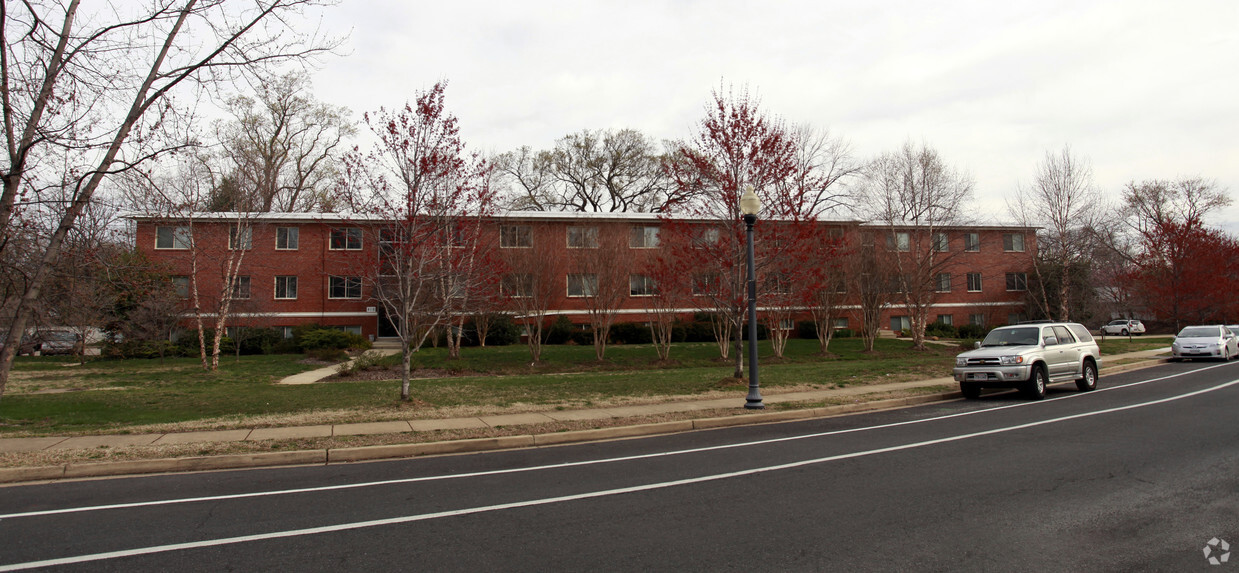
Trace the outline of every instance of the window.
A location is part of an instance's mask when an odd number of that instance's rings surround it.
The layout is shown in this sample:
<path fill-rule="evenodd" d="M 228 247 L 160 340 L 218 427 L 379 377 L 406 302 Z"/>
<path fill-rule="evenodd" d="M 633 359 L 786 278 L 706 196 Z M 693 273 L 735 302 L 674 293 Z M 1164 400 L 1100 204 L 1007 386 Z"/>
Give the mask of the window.
<path fill-rule="evenodd" d="M 251 298 L 251 284 L 249 276 L 237 276 L 233 278 L 232 293 L 232 300 L 243 300 Z"/>
<path fill-rule="evenodd" d="M 1009 291 L 1023 291 L 1027 290 L 1027 278 L 1026 273 L 1006 273 L 1006 289 Z"/>
<path fill-rule="evenodd" d="M 792 290 L 790 281 L 787 276 L 779 273 L 772 273 L 765 278 L 764 290 L 768 293 L 779 295 L 790 295 Z"/>
<path fill-rule="evenodd" d="M 297 250 L 299 247 L 299 228 L 295 227 L 277 227 L 276 232 L 276 250 Z"/>
<path fill-rule="evenodd" d="M 340 276 L 329 276 L 329 298 L 334 299 L 361 299 L 361 277 Z"/>
<path fill-rule="evenodd" d="M 571 226 L 567 228 L 567 248 L 598 248 L 598 227 L 585 227 Z"/>
<path fill-rule="evenodd" d="M 283 326 L 279 327 L 283 339 L 292 339 L 295 335 L 293 326 Z"/>
<path fill-rule="evenodd" d="M 532 248 L 532 228 L 529 226 L 515 225 L 504 225 L 500 227 L 500 248 Z"/>
<path fill-rule="evenodd" d="M 598 284 L 597 274 L 569 274 L 567 277 L 567 297 L 581 297 L 596 296 Z"/>
<path fill-rule="evenodd" d="M 794 320 L 788 318 L 784 318 L 779 320 L 777 329 L 780 330 L 789 331 L 794 329 Z"/>
<path fill-rule="evenodd" d="M 630 248 L 655 248 L 659 246 L 659 227 L 655 226 L 635 226 L 631 228 L 630 241 Z"/>
<path fill-rule="evenodd" d="M 692 245 L 696 248 L 702 248 L 714 245 L 718 243 L 720 235 L 718 227 L 706 227 L 704 228 L 697 228 L 693 230 Z"/>
<path fill-rule="evenodd" d="M 953 325 L 953 315 L 947 314 L 941 314 L 936 316 L 936 322 L 943 325 L 949 326 Z"/>
<path fill-rule="evenodd" d="M 349 227 L 347 228 L 332 228 L 330 233 L 329 250 L 362 250 L 362 229 L 355 227 Z"/>
<path fill-rule="evenodd" d="M 980 242 L 979 233 L 966 233 L 963 235 L 964 239 L 964 250 L 968 252 L 976 252 L 980 251 Z"/>
<path fill-rule="evenodd" d="M 910 251 L 910 237 L 908 232 L 894 232 L 887 236 L 887 246 L 888 250 L 896 250 L 902 252 L 906 252 Z"/>
<path fill-rule="evenodd" d="M 938 273 L 935 278 L 935 288 L 936 292 L 941 292 L 945 293 L 951 291 L 951 277 L 950 273 Z"/>
<path fill-rule="evenodd" d="M 501 296 L 517 298 L 527 298 L 532 296 L 533 290 L 533 277 L 529 274 L 510 274 L 503 276 L 500 282 L 500 292 Z"/>
<path fill-rule="evenodd" d="M 189 227 L 185 226 L 160 226 L 156 228 L 156 249 L 171 249 L 184 250 L 190 248 L 191 238 L 191 232 Z"/>
<path fill-rule="evenodd" d="M 967 273 L 967 288 L 968 292 L 978 292 L 982 291 L 982 277 L 981 273 Z"/>
<path fill-rule="evenodd" d="M 892 331 L 897 333 L 904 330 L 910 330 L 911 327 L 909 317 L 905 316 L 891 316 L 890 321 Z"/>
<path fill-rule="evenodd" d="M 275 276 L 275 290 L 274 299 L 297 299 L 297 276 Z"/>
<path fill-rule="evenodd" d="M 708 273 L 704 274 L 697 274 L 692 277 L 692 294 L 695 296 L 703 296 L 717 294 L 720 290 L 720 276 L 715 273 Z"/>
<path fill-rule="evenodd" d="M 650 277 L 643 275 L 629 275 L 630 291 L 630 296 L 652 296 L 656 294 L 656 290 L 654 280 Z"/>
<path fill-rule="evenodd" d="M 177 296 L 183 299 L 188 299 L 190 296 L 190 291 L 189 276 L 172 276 L 172 282 Z"/>
<path fill-rule="evenodd" d="M 933 249 L 938 252 L 949 252 L 949 240 L 947 234 L 943 233 L 934 233 L 933 238 Z"/>
<path fill-rule="evenodd" d="M 349 326 L 345 326 L 337 327 L 338 329 L 348 333 L 360 336 L 362 335 L 362 327 L 358 325 L 351 325 Z"/>
<path fill-rule="evenodd" d="M 1024 236 L 1023 234 L 1008 233 L 1003 235 L 1004 252 L 1021 252 L 1025 251 Z"/>
<path fill-rule="evenodd" d="M 834 318 L 832 326 L 835 329 L 845 329 L 849 328 L 849 318 L 845 317 Z"/>
<path fill-rule="evenodd" d="M 980 313 L 974 313 L 969 315 L 969 323 L 973 325 L 980 326 L 985 326 L 985 315 Z"/>
<path fill-rule="evenodd" d="M 229 230 L 229 250 L 247 250 L 252 249 L 252 228 L 248 227 L 243 227 L 239 228 L 235 226 L 231 226 Z"/>

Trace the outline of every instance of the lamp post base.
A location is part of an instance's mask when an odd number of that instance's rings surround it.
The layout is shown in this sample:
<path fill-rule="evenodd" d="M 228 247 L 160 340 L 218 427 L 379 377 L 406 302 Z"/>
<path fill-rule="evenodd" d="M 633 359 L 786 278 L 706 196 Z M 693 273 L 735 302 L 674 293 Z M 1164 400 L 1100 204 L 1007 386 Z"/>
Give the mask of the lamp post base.
<path fill-rule="evenodd" d="M 745 409 L 764 409 L 765 407 L 762 396 L 761 397 L 760 392 L 757 387 L 750 386 L 750 390 L 744 406 Z"/>

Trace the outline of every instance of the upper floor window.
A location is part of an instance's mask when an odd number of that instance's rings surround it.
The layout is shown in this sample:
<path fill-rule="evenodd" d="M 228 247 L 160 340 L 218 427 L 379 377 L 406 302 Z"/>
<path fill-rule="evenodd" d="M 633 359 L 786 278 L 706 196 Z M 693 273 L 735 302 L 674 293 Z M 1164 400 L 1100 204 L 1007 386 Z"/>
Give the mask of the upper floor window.
<path fill-rule="evenodd" d="M 182 299 L 188 299 L 190 296 L 190 286 L 189 277 L 181 275 L 171 277 L 174 290 L 177 296 Z"/>
<path fill-rule="evenodd" d="M 357 227 L 346 227 L 344 228 L 331 228 L 329 246 L 330 250 L 362 250 L 362 230 Z"/>
<path fill-rule="evenodd" d="M 156 249 L 176 249 L 180 250 L 189 249 L 191 242 L 191 231 L 189 226 L 158 226 L 156 229 Z"/>
<path fill-rule="evenodd" d="M 970 292 L 978 292 L 982 291 L 982 277 L 981 273 L 967 273 L 967 290 Z"/>
<path fill-rule="evenodd" d="M 1007 233 L 1003 235 L 1004 252 L 1024 252 L 1025 250 L 1024 234 Z"/>
<path fill-rule="evenodd" d="M 245 300 L 251 298 L 251 281 L 250 276 L 237 276 L 233 278 L 232 293 L 232 299 L 237 300 Z"/>
<path fill-rule="evenodd" d="M 570 248 L 598 248 L 598 227 L 571 226 L 567 228 L 567 246 Z"/>
<path fill-rule="evenodd" d="M 655 282 L 652 278 L 644 275 L 638 275 L 634 274 L 629 276 L 630 290 L 630 296 L 652 296 L 656 294 Z"/>
<path fill-rule="evenodd" d="M 659 227 L 655 226 L 635 226 L 631 228 L 630 239 L 630 248 L 655 248 L 659 246 Z"/>
<path fill-rule="evenodd" d="M 719 229 L 715 227 L 702 228 L 694 229 L 692 239 L 693 246 L 699 248 L 714 245 L 718 243 L 720 235 Z"/>
<path fill-rule="evenodd" d="M 361 277 L 341 276 L 329 276 L 329 289 L 328 296 L 332 299 L 360 299 L 362 294 Z"/>
<path fill-rule="evenodd" d="M 502 225 L 500 228 L 500 248 L 528 248 L 532 247 L 532 227 L 523 225 Z"/>
<path fill-rule="evenodd" d="M 297 276 L 275 276 L 275 289 L 274 298 L 284 300 L 297 298 Z"/>
<path fill-rule="evenodd" d="M 887 236 L 887 248 L 890 250 L 894 250 L 902 252 L 906 252 L 910 251 L 910 237 L 908 232 L 894 232 Z"/>
<path fill-rule="evenodd" d="M 692 294 L 696 296 L 714 295 L 719 293 L 721 289 L 721 284 L 720 275 L 715 273 L 694 274 L 691 280 L 691 286 Z"/>
<path fill-rule="evenodd" d="M 276 250 L 297 250 L 299 247 L 299 228 L 295 227 L 276 227 Z"/>
<path fill-rule="evenodd" d="M 968 252 L 976 252 L 980 250 L 980 240 L 979 233 L 966 233 L 963 235 L 964 241 L 964 250 Z"/>
<path fill-rule="evenodd" d="M 517 298 L 527 298 L 533 296 L 533 277 L 529 274 L 509 274 L 502 277 L 500 284 L 500 292 L 501 296 Z"/>
<path fill-rule="evenodd" d="M 949 252 L 949 240 L 946 233 L 933 233 L 933 249 L 938 252 Z"/>
<path fill-rule="evenodd" d="M 940 273 L 936 275 L 935 282 L 936 292 L 950 292 L 951 288 L 951 273 Z"/>
<path fill-rule="evenodd" d="M 1006 290 L 1011 291 L 1023 291 L 1027 290 L 1027 274 L 1022 272 L 1020 273 L 1006 273 Z"/>
<path fill-rule="evenodd" d="M 252 227 L 241 227 L 231 226 L 229 230 L 229 250 L 247 250 L 252 249 Z"/>
<path fill-rule="evenodd" d="M 567 277 L 567 296 L 572 297 L 585 297 L 596 296 L 598 288 L 598 278 L 596 274 L 569 274 Z"/>

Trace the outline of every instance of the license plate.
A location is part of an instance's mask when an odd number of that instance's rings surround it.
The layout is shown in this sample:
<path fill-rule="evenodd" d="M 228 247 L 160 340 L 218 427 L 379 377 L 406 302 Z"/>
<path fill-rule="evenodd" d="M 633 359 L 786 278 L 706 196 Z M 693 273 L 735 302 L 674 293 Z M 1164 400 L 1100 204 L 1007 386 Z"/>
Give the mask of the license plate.
<path fill-rule="evenodd" d="M 985 373 L 970 373 L 966 376 L 968 380 L 984 380 L 988 379 L 988 375 Z"/>

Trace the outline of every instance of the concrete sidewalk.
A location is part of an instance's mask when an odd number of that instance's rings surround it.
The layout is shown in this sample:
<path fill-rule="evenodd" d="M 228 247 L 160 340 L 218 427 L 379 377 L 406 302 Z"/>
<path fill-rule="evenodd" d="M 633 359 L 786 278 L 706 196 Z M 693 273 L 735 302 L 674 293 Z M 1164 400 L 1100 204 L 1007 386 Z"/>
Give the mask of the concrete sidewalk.
<path fill-rule="evenodd" d="M 532 428 L 529 435 L 475 440 L 333 449 L 335 456 L 329 461 L 343 461 L 516 447 L 654 434 L 713 427 L 815 417 L 956 398 L 959 392 L 952 390 L 944 393 L 874 402 L 857 399 L 842 406 L 768 412 L 759 411 L 727 417 L 567 432 L 538 434 L 537 425 L 556 422 L 616 419 L 664 414 L 741 408 L 745 402 L 743 394 L 723 399 L 676 401 L 645 405 L 440 419 L 417 419 L 381 422 L 172 433 L 16 438 L 0 438 L 0 452 L 29 452 L 47 450 L 114 448 L 155 445 L 276 440 L 526 426 Z M 92 475 L 111 475 L 225 467 L 248 467 L 297 463 L 327 463 L 329 451 L 314 451 L 298 457 L 296 452 L 218 456 L 215 464 L 197 458 L 181 460 L 147 460 L 128 462 L 75 463 L 45 468 L 0 468 L 0 482 Z M 767 404 L 845 400 L 866 395 L 926 387 L 956 385 L 951 377 L 916 381 L 764 395 Z M 1102 372 L 1108 374 L 1150 366 L 1163 362 L 1155 356 L 1168 352 L 1168 347 L 1104 358 Z"/>

